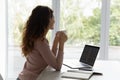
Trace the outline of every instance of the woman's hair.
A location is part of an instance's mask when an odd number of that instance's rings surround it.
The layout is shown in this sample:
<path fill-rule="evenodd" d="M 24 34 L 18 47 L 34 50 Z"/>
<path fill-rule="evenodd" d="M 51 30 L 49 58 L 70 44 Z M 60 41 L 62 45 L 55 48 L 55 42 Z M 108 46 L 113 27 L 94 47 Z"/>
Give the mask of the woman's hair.
<path fill-rule="evenodd" d="M 52 19 L 53 15 L 53 12 L 49 7 L 45 6 L 38 6 L 34 8 L 32 12 L 32 13 L 27 21 L 25 26 L 23 30 L 22 41 L 22 46 L 21 44 L 22 49 L 22 53 L 24 56 L 28 56 L 26 55 L 28 54 L 33 50 L 34 46 L 34 41 L 35 41 L 40 38 L 43 38 L 45 33 L 48 28 L 49 22 L 51 17 Z"/>

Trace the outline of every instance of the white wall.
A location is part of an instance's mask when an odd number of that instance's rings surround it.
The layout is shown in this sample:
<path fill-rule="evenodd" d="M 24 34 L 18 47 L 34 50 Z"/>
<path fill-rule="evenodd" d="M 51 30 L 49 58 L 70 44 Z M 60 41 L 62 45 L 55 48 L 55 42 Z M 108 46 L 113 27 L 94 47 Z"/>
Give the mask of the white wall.
<path fill-rule="evenodd" d="M 6 63 L 6 58 L 5 60 L 6 57 L 6 53 L 7 52 L 6 48 L 7 50 L 6 46 L 7 42 L 6 44 L 6 12 L 5 14 L 6 10 L 5 2 L 7 1 L 4 0 L 0 0 L 0 72 L 3 78 L 5 79 L 6 75 L 5 76 L 6 69 L 6 65 L 5 67 Z"/>

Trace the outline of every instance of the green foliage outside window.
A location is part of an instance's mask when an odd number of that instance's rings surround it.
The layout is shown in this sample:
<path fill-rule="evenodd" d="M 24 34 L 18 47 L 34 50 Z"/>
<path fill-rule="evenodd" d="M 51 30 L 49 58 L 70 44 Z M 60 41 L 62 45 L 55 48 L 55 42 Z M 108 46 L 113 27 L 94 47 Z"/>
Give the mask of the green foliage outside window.
<path fill-rule="evenodd" d="M 82 13 L 82 8 L 79 8 L 79 4 L 78 6 L 76 2 L 76 7 L 72 7 L 72 5 L 69 5 L 73 3 L 71 2 L 69 2 L 70 0 L 69 1 L 67 0 L 68 2 L 68 3 L 65 4 L 67 5 L 63 5 L 67 8 L 68 11 L 61 12 L 60 17 L 61 21 L 60 23 L 60 27 L 64 28 L 68 31 L 67 32 L 69 39 L 67 43 L 67 44 L 71 45 L 77 43 L 75 44 L 85 41 L 90 43 L 94 42 L 94 44 L 98 44 L 100 41 L 100 31 L 101 23 L 100 25 L 101 13 L 101 9 L 96 7 L 96 8 L 93 9 L 93 15 L 91 16 L 86 17 L 82 14 L 83 12 Z M 110 11 L 111 9 L 110 18 L 110 28 L 109 32 L 110 32 L 109 36 L 110 42 L 109 40 L 110 44 L 110 45 L 115 46 L 120 46 L 120 2 L 116 2 L 116 3 L 112 5 Z M 16 13 L 15 20 L 17 20 L 13 23 L 15 24 L 14 27 L 13 34 L 15 42 L 16 45 L 20 44 L 21 40 L 21 35 L 23 27 L 24 22 L 25 23 L 22 19 L 22 17 L 21 13 Z M 73 10 L 74 11 L 69 10 L 72 8 Z M 115 0 L 118 1 L 120 0 Z M 77 14 L 76 12 L 77 10 Z M 73 1 L 74 3 L 74 0 Z M 23 12 L 24 14 L 24 11 Z"/>

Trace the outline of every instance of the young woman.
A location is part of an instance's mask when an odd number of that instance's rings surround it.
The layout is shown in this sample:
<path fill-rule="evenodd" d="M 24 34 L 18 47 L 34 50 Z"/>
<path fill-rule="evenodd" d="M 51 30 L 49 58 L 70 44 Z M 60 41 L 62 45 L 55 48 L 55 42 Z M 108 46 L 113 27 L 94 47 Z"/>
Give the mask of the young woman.
<path fill-rule="evenodd" d="M 50 49 L 50 47 L 47 38 L 46 40 L 46 35 L 50 29 L 54 29 L 54 25 L 53 27 L 55 21 L 54 20 L 53 12 L 49 7 L 45 6 L 38 6 L 34 8 L 31 15 L 30 16 L 27 22 L 25 27 L 24 28 L 22 42 L 22 52 L 26 59 L 23 70 L 22 70 L 17 79 L 18 80 L 36 80 L 38 76 L 48 65 L 52 67 L 58 71 L 61 69 L 62 64 L 63 60 L 64 48 L 64 44 L 67 39 L 67 37 L 65 33 L 61 31 L 58 31 L 56 34 L 53 44 L 52 49 Z"/>

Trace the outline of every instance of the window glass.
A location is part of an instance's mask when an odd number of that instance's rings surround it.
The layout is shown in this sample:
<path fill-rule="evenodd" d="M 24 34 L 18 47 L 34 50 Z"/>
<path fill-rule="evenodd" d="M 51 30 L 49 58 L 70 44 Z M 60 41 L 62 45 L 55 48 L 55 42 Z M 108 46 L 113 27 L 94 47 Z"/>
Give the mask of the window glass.
<path fill-rule="evenodd" d="M 60 28 L 61 30 L 65 30 L 67 31 L 68 39 L 68 40 L 66 44 L 65 58 L 79 58 L 80 54 L 82 51 L 85 44 L 88 44 L 95 45 L 99 46 L 100 42 L 100 26 L 101 10 L 101 0 L 68 0 L 70 1 L 66 0 L 59 0 L 61 1 L 60 4 Z M 71 56 L 72 55 L 74 56 Z"/>
<path fill-rule="evenodd" d="M 110 15 L 110 22 L 109 37 L 109 58 L 108 56 L 109 59 L 120 60 L 120 0 L 111 0 Z"/>

